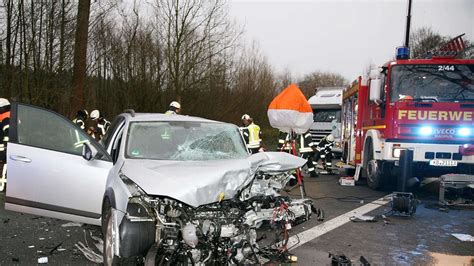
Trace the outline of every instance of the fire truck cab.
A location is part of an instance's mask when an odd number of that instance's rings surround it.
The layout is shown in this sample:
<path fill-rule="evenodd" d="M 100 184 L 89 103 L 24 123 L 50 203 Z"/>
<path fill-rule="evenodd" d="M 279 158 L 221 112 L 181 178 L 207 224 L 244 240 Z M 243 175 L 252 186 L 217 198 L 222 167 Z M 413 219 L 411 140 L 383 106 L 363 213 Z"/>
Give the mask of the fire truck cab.
<path fill-rule="evenodd" d="M 343 93 L 343 108 L 342 131 L 343 159 L 348 164 L 361 169 L 360 173 L 367 178 L 368 187 L 379 189 L 392 180 L 396 180 L 400 150 L 409 149 L 414 151 L 414 175 L 418 177 L 425 175 L 438 176 L 444 173 L 474 173 L 474 128 L 473 124 L 474 108 L 474 60 L 446 58 L 433 58 L 431 59 L 402 59 L 391 61 L 380 67 L 372 69 L 368 77 L 360 77 Z"/>

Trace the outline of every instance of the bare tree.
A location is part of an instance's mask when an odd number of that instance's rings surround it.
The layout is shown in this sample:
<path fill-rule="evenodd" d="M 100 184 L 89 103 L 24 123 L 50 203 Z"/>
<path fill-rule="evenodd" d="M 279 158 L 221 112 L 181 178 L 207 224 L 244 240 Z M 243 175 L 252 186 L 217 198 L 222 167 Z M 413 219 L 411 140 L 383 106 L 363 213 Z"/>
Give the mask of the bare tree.
<path fill-rule="evenodd" d="M 341 75 L 336 73 L 316 71 L 311 73 L 304 76 L 302 80 L 298 82 L 301 89 L 307 98 L 314 95 L 316 87 L 333 87 L 344 86 L 348 84 L 347 80 Z"/>
<path fill-rule="evenodd" d="M 73 81 L 73 92 L 71 100 L 72 110 L 77 110 L 83 108 L 85 105 L 85 95 L 86 65 L 87 54 L 88 38 L 89 19 L 90 11 L 90 0 L 80 0 L 78 6 L 77 19 L 75 39 L 74 58 Z"/>

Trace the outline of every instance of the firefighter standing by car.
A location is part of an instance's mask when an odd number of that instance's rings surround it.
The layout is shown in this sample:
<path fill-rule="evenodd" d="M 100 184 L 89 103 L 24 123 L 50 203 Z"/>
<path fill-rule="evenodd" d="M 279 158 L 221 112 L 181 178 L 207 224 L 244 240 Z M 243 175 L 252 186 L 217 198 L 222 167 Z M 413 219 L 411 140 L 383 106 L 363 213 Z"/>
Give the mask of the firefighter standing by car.
<path fill-rule="evenodd" d="M 317 177 L 318 175 L 315 168 L 315 164 L 317 164 L 317 160 L 313 161 L 317 152 L 318 152 L 315 144 L 312 139 L 311 132 L 310 134 L 309 129 L 306 133 L 299 135 L 299 153 L 301 157 L 307 160 L 306 164 L 311 177 Z"/>
<path fill-rule="evenodd" d="M 9 140 L 9 132 L 10 110 L 10 102 L 4 98 L 0 98 L 0 164 L 1 168 L 0 175 L 0 191 L 4 191 L 6 180 L 6 170 L 7 166 L 6 164 L 7 144 Z"/>
<path fill-rule="evenodd" d="M 258 153 L 261 147 L 261 141 L 262 133 L 259 126 L 254 123 L 253 120 L 248 114 L 244 114 L 241 119 L 244 126 L 244 129 L 242 130 L 244 137 L 246 140 L 247 147 L 249 150 L 251 154 Z M 248 134 L 248 139 L 246 139 L 246 134 L 247 136 Z"/>
<path fill-rule="evenodd" d="M 314 158 L 314 162 L 317 163 L 320 158 L 323 162 L 323 166 L 325 170 L 326 170 L 328 174 L 332 174 L 332 149 L 334 145 L 334 138 L 332 134 L 329 134 L 321 140 L 317 146 L 316 145 L 316 150 Z"/>
<path fill-rule="evenodd" d="M 180 103 L 176 101 L 172 101 L 169 106 L 169 108 L 165 113 L 165 114 L 172 115 L 176 114 L 180 114 L 181 108 L 181 107 Z"/>
<path fill-rule="evenodd" d="M 86 121 L 88 118 L 88 114 L 87 110 L 83 109 L 82 109 L 78 111 L 77 112 L 76 117 L 72 120 L 73 122 L 74 123 L 80 127 L 81 129 L 86 130 Z"/>
<path fill-rule="evenodd" d="M 95 136 L 96 134 L 98 140 L 101 140 L 106 133 L 108 129 L 110 126 L 110 122 L 104 118 L 101 114 L 99 110 L 93 110 L 91 113 L 90 117 L 92 121 L 96 122 L 95 132 Z"/>

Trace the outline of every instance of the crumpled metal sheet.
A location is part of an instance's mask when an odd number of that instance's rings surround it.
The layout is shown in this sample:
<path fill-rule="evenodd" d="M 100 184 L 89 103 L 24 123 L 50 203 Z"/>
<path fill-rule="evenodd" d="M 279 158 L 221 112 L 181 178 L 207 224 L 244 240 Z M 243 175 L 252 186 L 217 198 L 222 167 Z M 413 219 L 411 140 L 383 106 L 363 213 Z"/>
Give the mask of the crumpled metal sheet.
<path fill-rule="evenodd" d="M 176 199 L 182 202 L 194 207 L 218 201 L 222 193 L 226 199 L 233 198 L 237 192 L 251 182 L 254 176 L 257 171 L 269 171 L 274 172 L 291 170 L 302 166 L 306 161 L 298 157 L 286 153 L 278 152 L 266 152 L 252 155 L 245 159 L 201 161 L 179 161 L 157 160 L 141 160 L 135 159 L 126 161 L 122 169 L 122 173 L 132 180 L 145 191 L 149 195 L 165 196 Z"/>

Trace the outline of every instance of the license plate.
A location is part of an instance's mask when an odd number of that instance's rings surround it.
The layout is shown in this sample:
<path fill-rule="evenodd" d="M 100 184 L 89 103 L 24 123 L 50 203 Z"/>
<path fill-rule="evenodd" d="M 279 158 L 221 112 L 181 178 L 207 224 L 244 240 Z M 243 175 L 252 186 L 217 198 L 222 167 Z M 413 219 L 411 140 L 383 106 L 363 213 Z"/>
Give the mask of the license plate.
<path fill-rule="evenodd" d="M 430 160 L 429 164 L 432 166 L 438 166 L 449 167 L 453 167 L 457 166 L 458 161 L 448 160 Z"/>

